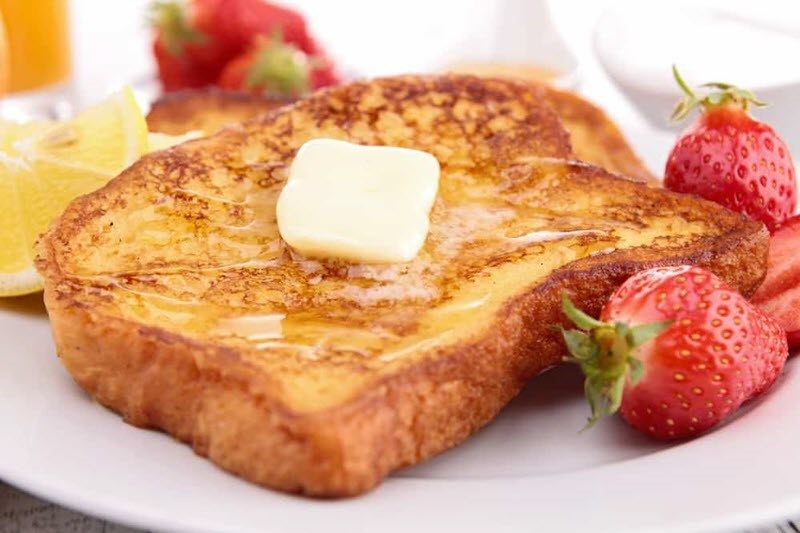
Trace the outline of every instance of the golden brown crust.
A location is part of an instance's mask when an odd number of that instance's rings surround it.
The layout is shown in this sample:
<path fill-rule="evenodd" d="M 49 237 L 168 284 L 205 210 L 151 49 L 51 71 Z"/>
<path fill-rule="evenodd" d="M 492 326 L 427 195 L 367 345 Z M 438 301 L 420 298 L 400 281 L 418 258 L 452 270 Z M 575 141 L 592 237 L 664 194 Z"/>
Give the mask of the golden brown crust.
<path fill-rule="evenodd" d="M 149 131 L 175 135 L 182 134 L 192 130 L 198 130 L 210 135 L 229 124 L 245 121 L 263 113 L 271 111 L 289 103 L 289 100 L 268 97 L 245 92 L 230 91 L 213 88 L 189 89 L 168 93 L 153 102 L 146 118 Z"/>
<path fill-rule="evenodd" d="M 659 180 L 649 171 L 630 146 L 619 128 L 603 110 L 589 101 L 573 92 L 549 87 L 548 96 L 550 101 L 570 135 L 573 148 L 577 159 L 593 164 L 614 173 L 653 184 L 660 184 Z"/>
<path fill-rule="evenodd" d="M 634 152 L 619 129 L 603 110 L 575 93 L 542 84 L 548 99 L 571 137 L 572 148 L 577 159 L 593 164 L 616 174 L 655 184 L 659 183 Z M 229 124 L 244 121 L 279 107 L 288 103 L 253 94 L 214 89 L 194 89 L 167 94 L 154 102 L 147 118 L 148 125 L 151 131 L 173 134 L 180 134 L 190 130 L 200 130 L 210 134 Z"/>
<path fill-rule="evenodd" d="M 558 305 L 560 292 L 569 291 L 578 306 L 595 315 L 613 290 L 631 274 L 649 266 L 690 263 L 705 266 L 746 294 L 756 289 L 764 270 L 746 257 L 763 257 L 766 252 L 766 230 L 753 231 L 747 224 L 728 235 L 694 247 L 683 257 L 643 259 L 638 252 L 628 251 L 609 257 L 596 256 L 554 273 L 547 282 L 509 302 L 492 324 L 492 334 L 472 344 L 452 346 L 433 361 L 386 379 L 383 384 L 345 404 L 319 413 L 297 415 L 260 393 L 254 370 L 220 346 L 197 345 L 184 337 L 129 323 L 117 317 L 99 316 L 78 303 L 59 298 L 54 278 L 47 281 L 45 297 L 62 361 L 79 384 L 101 403 L 124 415 L 126 421 L 137 426 L 159 428 L 188 443 L 220 466 L 249 480 L 281 490 L 319 496 L 345 496 L 358 494 L 375 486 L 392 470 L 415 463 L 458 443 L 493 418 L 504 405 L 517 394 L 527 379 L 557 362 L 563 353 L 563 343 L 547 326 L 565 322 Z"/>
<path fill-rule="evenodd" d="M 558 307 L 560 291 L 569 290 L 577 304 L 595 314 L 613 289 L 634 272 L 650 266 L 687 263 L 704 265 L 744 293 L 752 292 L 764 276 L 767 234 L 763 226 L 708 202 L 620 179 L 596 168 L 559 160 L 569 154 L 569 144 L 552 113 L 534 107 L 538 91 L 518 84 L 449 76 L 438 78 L 399 78 L 338 88 L 233 130 L 143 159 L 100 191 L 74 201 L 38 244 L 37 266 L 45 278 L 45 296 L 59 355 L 74 379 L 102 404 L 122 414 L 133 425 L 163 429 L 229 471 L 268 487 L 318 496 L 356 495 L 376 485 L 386 474 L 455 445 L 491 419 L 520 389 L 527 378 L 558 362 L 564 347 L 549 325 L 564 322 Z M 334 131 L 362 143 L 379 135 L 438 152 L 443 165 L 442 195 L 464 180 L 458 141 L 470 146 L 468 163 L 481 166 L 472 176 L 475 186 L 491 184 L 512 203 L 529 200 L 540 213 L 567 209 L 562 225 L 579 212 L 581 202 L 595 215 L 594 226 L 613 222 L 622 232 L 643 233 L 664 222 L 664 231 L 646 246 L 598 250 L 551 272 L 543 280 L 531 273 L 515 278 L 509 293 L 473 333 L 427 349 L 417 348 L 414 358 L 382 364 L 355 357 L 298 362 L 285 355 L 269 362 L 254 358 L 252 348 L 178 328 L 160 315 L 145 321 L 126 316 L 128 298 L 147 283 L 157 287 L 161 270 L 115 276 L 92 268 L 111 268 L 124 259 L 122 224 L 133 225 L 136 203 L 151 192 L 159 205 L 174 198 L 167 191 L 171 185 L 197 188 L 226 168 L 225 189 L 233 189 L 235 181 L 257 180 L 264 172 L 249 174 L 236 164 L 238 155 L 257 145 L 271 164 L 288 162 L 297 144 L 319 131 Z M 336 402 L 309 406 L 290 397 L 287 384 L 321 369 L 325 376 L 351 376 L 354 380 Z M 435 116 L 444 118 L 428 128 L 393 119 L 392 128 L 382 128 L 380 120 L 424 107 L 432 94 L 437 100 L 458 94 L 451 104 L 468 115 L 454 120 L 437 106 Z M 470 102 L 491 104 L 516 115 L 498 138 L 486 119 L 472 125 L 469 117 L 483 112 L 484 105 L 466 106 Z M 178 277 L 180 289 L 191 294 L 203 278 L 190 268 Z M 209 212 L 187 211 L 194 232 L 205 231 Z M 411 303 L 398 297 L 392 307 L 368 318 L 400 315 Z M 134 258 L 141 262 L 150 251 L 138 240 L 145 236 L 134 231 Z M 598 244 L 588 239 L 573 239 L 551 253 Z M 303 278 L 297 273 L 282 279 L 284 294 Z M 158 268 L 176 268 L 159 256 Z M 491 275 L 493 267 L 485 267 L 475 278 Z M 407 109 L 396 111 L 397 102 L 412 102 Z M 365 310 L 350 306 L 348 318 Z M 249 288 L 246 297 L 258 296 L 258 288 Z M 155 217 L 148 202 L 141 211 Z M 206 296 L 203 306 L 220 305 Z M 498 265 L 504 256 L 487 257 Z M 316 306 L 325 291 L 314 293 Z M 413 112 L 413 120 L 428 123 Z M 448 214 L 441 206 L 435 216 Z M 336 377 L 324 386 L 338 385 Z M 341 282 L 330 273 L 330 283 Z"/>

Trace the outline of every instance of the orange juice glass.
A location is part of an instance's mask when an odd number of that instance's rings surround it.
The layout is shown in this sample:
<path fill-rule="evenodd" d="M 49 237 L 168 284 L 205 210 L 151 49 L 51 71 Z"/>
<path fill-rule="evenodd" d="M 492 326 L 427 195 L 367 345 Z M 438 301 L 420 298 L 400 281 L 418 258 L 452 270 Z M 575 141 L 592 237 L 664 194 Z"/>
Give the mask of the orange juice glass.
<path fill-rule="evenodd" d="M 67 0 L 0 0 L 0 17 L 2 24 L 0 31 L 0 83 L 3 94 L 9 94 L 34 91 L 57 85 L 67 80 L 71 71 Z"/>

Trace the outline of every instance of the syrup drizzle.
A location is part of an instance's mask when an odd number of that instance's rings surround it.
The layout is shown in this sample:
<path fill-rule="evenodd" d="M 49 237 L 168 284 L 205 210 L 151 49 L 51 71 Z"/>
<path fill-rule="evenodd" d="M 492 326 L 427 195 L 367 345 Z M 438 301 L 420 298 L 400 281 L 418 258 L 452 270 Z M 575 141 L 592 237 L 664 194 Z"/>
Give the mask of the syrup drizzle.
<path fill-rule="evenodd" d="M 524 279 L 526 284 L 575 259 L 611 250 L 619 245 L 636 246 L 642 230 L 636 225 L 610 216 L 598 221 L 596 210 L 566 207 L 511 201 L 484 183 L 472 187 L 448 186 L 445 181 L 433 211 L 431 229 L 426 246 L 414 262 L 388 265 L 356 265 L 312 260 L 297 255 L 280 240 L 273 208 L 280 188 L 279 180 L 263 187 L 246 182 L 225 192 L 230 196 L 192 186 L 167 191 L 132 214 L 130 234 L 114 237 L 121 243 L 111 256 L 92 258 L 70 275 L 76 282 L 93 290 L 109 291 L 136 320 L 252 348 L 257 352 L 317 361 L 345 353 L 376 363 L 389 363 L 445 343 L 464 327 L 481 328 L 492 311 L 503 303 L 503 292 L 481 282 L 486 263 L 492 261 L 509 271 L 505 279 Z M 169 244 L 146 247 L 147 233 L 138 228 L 159 230 L 156 238 Z M 450 182 L 475 178 L 451 168 Z M 546 177 L 527 189 L 545 190 Z M 564 161 L 540 160 L 561 169 Z M 522 178 L 510 175 L 500 178 L 514 181 Z"/>

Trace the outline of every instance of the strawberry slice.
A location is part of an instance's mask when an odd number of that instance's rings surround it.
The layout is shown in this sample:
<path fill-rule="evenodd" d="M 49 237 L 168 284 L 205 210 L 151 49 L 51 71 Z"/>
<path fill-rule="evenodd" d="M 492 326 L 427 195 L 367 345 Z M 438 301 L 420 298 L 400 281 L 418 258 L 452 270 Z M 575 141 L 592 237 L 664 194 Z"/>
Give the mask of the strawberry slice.
<path fill-rule="evenodd" d="M 800 252 L 800 215 L 796 215 L 784 222 L 780 228 L 771 236 L 766 278 L 752 298 L 752 302 L 774 318 L 785 329 L 790 348 L 800 348 Z"/>

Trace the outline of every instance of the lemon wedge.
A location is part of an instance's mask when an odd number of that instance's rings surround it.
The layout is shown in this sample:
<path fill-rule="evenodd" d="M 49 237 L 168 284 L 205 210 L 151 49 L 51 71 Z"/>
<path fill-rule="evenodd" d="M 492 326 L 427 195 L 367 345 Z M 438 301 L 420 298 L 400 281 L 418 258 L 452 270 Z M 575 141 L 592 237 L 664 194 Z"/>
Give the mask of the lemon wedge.
<path fill-rule="evenodd" d="M 72 199 L 101 187 L 148 150 L 148 134 L 144 116 L 130 89 L 126 87 L 67 122 L 35 122 L 23 124 L 0 122 L 0 296 L 14 296 L 41 290 L 41 281 L 33 265 L 33 242 Z"/>

